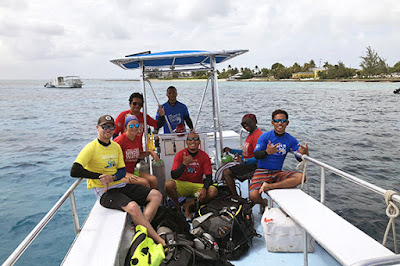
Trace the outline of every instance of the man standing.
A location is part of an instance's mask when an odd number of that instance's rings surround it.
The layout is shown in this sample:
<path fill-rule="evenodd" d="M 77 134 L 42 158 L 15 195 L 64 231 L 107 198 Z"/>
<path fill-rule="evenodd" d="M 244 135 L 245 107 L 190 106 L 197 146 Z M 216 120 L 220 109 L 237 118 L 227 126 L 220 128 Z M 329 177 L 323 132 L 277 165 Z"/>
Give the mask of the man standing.
<path fill-rule="evenodd" d="M 172 133 L 165 118 L 166 115 L 169 123 L 172 131 L 176 129 L 178 124 L 182 124 L 186 123 L 192 132 L 193 130 L 193 124 L 191 119 L 189 115 L 188 109 L 186 105 L 178 101 L 177 100 L 177 90 L 174 86 L 170 86 L 167 90 L 168 101 L 162 105 L 162 106 L 166 114 L 159 113 L 159 109 L 157 112 L 156 119 L 160 129 L 163 125 L 164 129 L 164 133 Z"/>
<path fill-rule="evenodd" d="M 272 189 L 283 188 L 293 188 L 300 184 L 302 179 L 302 173 L 293 171 L 289 172 L 282 171 L 282 167 L 287 154 L 290 150 L 297 151 L 302 154 L 309 154 L 308 148 L 308 144 L 306 141 L 305 146 L 301 146 L 295 138 L 284 131 L 289 124 L 288 115 L 286 111 L 278 109 L 273 112 L 271 124 L 274 126 L 274 130 L 265 133 L 260 136 L 254 151 L 254 156 L 258 161 L 257 168 L 250 183 L 249 194 L 250 198 L 254 203 L 258 203 L 266 207 L 267 203 L 267 199 L 262 199 L 261 195 L 262 193 Z M 298 160 L 302 161 L 299 157 Z"/>
<path fill-rule="evenodd" d="M 99 200 L 101 205 L 107 208 L 122 210 L 130 214 L 135 225 L 142 225 L 146 227 L 149 235 L 156 242 L 165 245 L 165 241 L 157 234 L 150 224 L 162 200 L 162 196 L 159 191 L 135 184 L 129 184 L 132 180 L 129 178 L 125 177 L 126 173 L 123 154 L 120 146 L 116 143 L 110 140 L 113 134 L 115 128 L 114 119 L 109 115 L 105 115 L 100 117 L 97 124 L 98 138 L 86 145 L 81 151 L 73 164 L 71 171 L 71 177 L 84 177 L 87 181 L 87 188 L 92 189 Z M 146 205 L 146 209 L 142 212 L 139 205 Z"/>
<path fill-rule="evenodd" d="M 167 194 L 177 207 L 177 212 L 180 212 L 180 208 L 178 200 L 178 197 L 194 197 L 197 192 L 198 194 L 197 198 L 200 203 L 207 203 L 218 195 L 218 191 L 216 187 L 212 186 L 212 171 L 210 158 L 205 152 L 199 149 L 200 143 L 200 139 L 198 133 L 192 132 L 188 134 L 186 142 L 187 148 L 182 150 L 175 155 L 171 172 L 171 179 L 166 182 L 165 187 Z M 187 203 L 183 206 L 187 217 L 191 219 L 190 207 L 194 205 L 194 200 Z M 205 175 L 205 178 L 203 182 L 203 175 Z"/>

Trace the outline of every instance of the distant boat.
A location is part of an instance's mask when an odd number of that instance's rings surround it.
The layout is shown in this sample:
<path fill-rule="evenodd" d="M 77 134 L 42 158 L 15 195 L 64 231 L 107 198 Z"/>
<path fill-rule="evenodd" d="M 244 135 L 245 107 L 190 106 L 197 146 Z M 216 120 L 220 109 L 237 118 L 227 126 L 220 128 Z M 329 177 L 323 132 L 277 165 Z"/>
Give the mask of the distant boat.
<path fill-rule="evenodd" d="M 54 78 L 54 80 L 45 84 L 44 87 L 51 88 L 82 88 L 83 83 L 80 78 L 79 76 L 62 76 Z"/>

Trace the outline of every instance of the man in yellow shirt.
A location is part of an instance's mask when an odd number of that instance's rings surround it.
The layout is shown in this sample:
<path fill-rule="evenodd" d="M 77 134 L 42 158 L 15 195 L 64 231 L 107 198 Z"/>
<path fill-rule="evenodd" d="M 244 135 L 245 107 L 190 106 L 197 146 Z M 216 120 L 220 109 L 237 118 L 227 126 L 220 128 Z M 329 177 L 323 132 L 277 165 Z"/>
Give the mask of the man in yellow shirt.
<path fill-rule="evenodd" d="M 114 119 L 109 115 L 105 115 L 100 117 L 97 124 L 98 138 L 87 144 L 81 151 L 72 166 L 71 173 L 71 177 L 84 177 L 87 181 L 87 188 L 92 189 L 99 200 L 101 205 L 107 208 L 122 210 L 130 214 L 135 225 L 142 225 L 146 227 L 149 235 L 156 242 L 165 245 L 165 241 L 158 235 L 150 224 L 162 200 L 162 194 L 157 190 L 151 189 L 144 186 L 134 184 L 130 184 L 131 180 L 125 177 L 126 173 L 123 154 L 120 146 L 111 140 L 115 127 Z M 140 205 L 146 206 L 142 214 Z"/>

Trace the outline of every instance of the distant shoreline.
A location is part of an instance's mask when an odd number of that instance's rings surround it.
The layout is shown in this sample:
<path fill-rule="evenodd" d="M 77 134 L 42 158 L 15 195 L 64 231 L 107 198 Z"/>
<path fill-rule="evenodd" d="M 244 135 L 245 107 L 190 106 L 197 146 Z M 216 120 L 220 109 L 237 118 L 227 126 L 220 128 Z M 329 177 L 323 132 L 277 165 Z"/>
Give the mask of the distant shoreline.
<path fill-rule="evenodd" d="M 384 78 L 362 79 L 356 79 L 358 78 L 352 79 L 283 79 L 279 80 L 266 78 L 254 78 L 250 79 L 237 79 L 235 80 L 219 79 L 219 81 L 240 82 L 394 82 L 392 83 L 400 82 L 400 78 Z M 150 79 L 151 81 L 172 82 L 170 81 L 177 82 L 193 82 L 204 81 L 207 79 Z M 104 81 L 116 82 L 114 81 L 123 82 L 139 82 L 141 79 L 107 79 Z"/>

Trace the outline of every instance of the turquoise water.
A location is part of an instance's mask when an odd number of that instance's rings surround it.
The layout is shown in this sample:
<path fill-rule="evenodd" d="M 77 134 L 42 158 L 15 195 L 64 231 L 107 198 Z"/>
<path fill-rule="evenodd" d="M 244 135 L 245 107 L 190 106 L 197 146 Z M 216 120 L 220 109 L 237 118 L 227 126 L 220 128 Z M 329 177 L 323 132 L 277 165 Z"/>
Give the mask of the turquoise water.
<path fill-rule="evenodd" d="M 128 100 L 130 93 L 141 90 L 140 82 L 123 82 L 96 80 L 85 80 L 83 89 L 54 89 L 44 88 L 45 80 L 24 80 L 20 81 L 0 81 L 0 107 L 4 125 L 0 139 L 3 158 L 0 164 L 0 229 L 0 262 L 4 261 L 75 180 L 69 176 L 69 170 L 76 156 L 83 146 L 96 137 L 95 123 L 102 114 L 117 116 L 121 111 L 128 109 Z M 398 179 L 400 175 L 398 140 L 400 136 L 400 120 L 398 112 L 400 97 L 391 92 L 400 85 L 393 83 L 321 83 L 275 82 L 264 83 L 248 82 L 219 82 L 223 128 L 239 131 L 241 117 L 246 113 L 252 112 L 257 115 L 259 126 L 263 131 L 272 130 L 270 114 L 274 109 L 281 108 L 288 110 L 290 123 L 287 130 L 302 143 L 309 142 L 311 156 L 386 189 L 400 190 Z M 384 211 L 385 206 L 383 198 L 327 173 L 327 205 L 336 211 L 346 219 L 378 240 L 382 240 L 387 221 Z M 74 238 L 74 232 L 69 202 L 66 203 L 16 264 L 55 265 L 60 263 Z M 156 93 L 163 103 L 166 99 L 166 88 L 170 85 L 176 86 L 179 94 L 177 99 L 188 105 L 193 122 L 196 118 L 205 82 L 182 82 L 153 82 Z M 77 207 L 81 224 L 95 201 L 94 195 L 82 184 L 76 191 Z M 203 131 L 211 129 L 211 109 L 209 92 L 196 129 Z M 319 198 L 319 169 L 309 165 L 311 193 L 314 197 Z M 153 94 L 149 90 L 147 100 L 150 115 L 155 116 L 156 104 Z M 285 161 L 285 169 L 294 169 L 296 162 L 292 157 Z"/>

